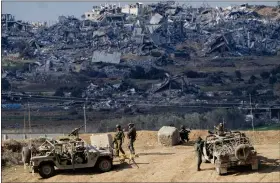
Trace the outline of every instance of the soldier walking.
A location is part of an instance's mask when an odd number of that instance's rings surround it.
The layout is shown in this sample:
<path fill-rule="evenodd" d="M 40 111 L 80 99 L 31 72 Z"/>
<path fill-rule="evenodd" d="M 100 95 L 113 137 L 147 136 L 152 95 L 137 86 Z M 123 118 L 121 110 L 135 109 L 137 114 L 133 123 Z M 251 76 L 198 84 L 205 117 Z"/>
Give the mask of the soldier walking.
<path fill-rule="evenodd" d="M 204 141 L 200 138 L 202 137 L 198 137 L 198 138 L 195 144 L 195 149 L 197 157 L 197 171 L 198 171 L 202 170 L 200 168 L 200 166 L 202 162 L 202 153 L 203 145 Z"/>
<path fill-rule="evenodd" d="M 122 145 L 124 141 L 124 134 L 123 130 L 122 130 L 120 125 L 116 125 L 117 133 L 116 133 L 113 141 L 113 145 L 116 144 L 116 156 L 119 156 L 119 152 L 121 152 L 124 156 L 125 154 L 125 153 L 123 149 L 122 150 Z"/>
<path fill-rule="evenodd" d="M 131 154 L 134 155 L 135 155 L 134 144 L 134 143 L 136 139 L 136 130 L 133 123 L 130 123 L 128 124 L 129 130 L 127 134 L 128 140 L 129 138 L 129 143 L 128 147 L 130 151 Z"/>

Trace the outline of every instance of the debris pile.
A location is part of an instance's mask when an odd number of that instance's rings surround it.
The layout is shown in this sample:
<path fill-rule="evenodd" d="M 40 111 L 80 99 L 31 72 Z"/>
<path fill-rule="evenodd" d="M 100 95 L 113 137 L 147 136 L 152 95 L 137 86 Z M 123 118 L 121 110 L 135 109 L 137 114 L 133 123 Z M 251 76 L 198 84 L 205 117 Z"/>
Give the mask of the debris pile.
<path fill-rule="evenodd" d="M 107 18 L 101 21 L 97 20 L 80 20 L 76 18 L 60 16 L 58 23 L 49 27 L 33 27 L 10 18 L 10 25 L 3 24 L 2 45 L 4 49 L 3 54 L 21 52 L 22 57 L 34 57 L 43 65 L 54 65 L 52 66 L 60 65 L 63 71 L 69 71 L 69 66 L 73 63 L 88 61 L 101 62 L 106 62 L 101 55 L 112 53 L 123 56 L 127 54 L 132 54 L 140 56 L 153 56 L 154 51 L 161 50 L 167 53 L 176 53 L 176 45 L 189 42 L 194 42 L 204 48 L 203 49 L 191 50 L 200 56 L 205 56 L 209 55 L 222 56 L 228 55 L 232 56 L 253 55 L 275 55 L 280 48 L 279 31 L 280 27 L 279 18 L 268 18 L 263 15 L 259 14 L 261 7 L 257 6 L 250 6 L 246 4 L 238 6 L 224 8 L 218 7 L 214 8 L 208 7 L 195 8 L 188 6 L 181 6 L 171 2 L 166 3 L 150 4 L 145 6 L 145 15 L 140 14 L 136 17 L 129 14 L 106 10 L 98 12 L 100 16 L 106 16 Z M 108 19 L 109 14 L 112 17 L 123 16 L 122 22 L 117 18 Z M 276 7 L 270 11 L 274 11 L 278 15 L 278 8 Z M 14 28 L 14 24 L 27 28 Z M 114 62 L 119 63 L 116 59 Z"/>

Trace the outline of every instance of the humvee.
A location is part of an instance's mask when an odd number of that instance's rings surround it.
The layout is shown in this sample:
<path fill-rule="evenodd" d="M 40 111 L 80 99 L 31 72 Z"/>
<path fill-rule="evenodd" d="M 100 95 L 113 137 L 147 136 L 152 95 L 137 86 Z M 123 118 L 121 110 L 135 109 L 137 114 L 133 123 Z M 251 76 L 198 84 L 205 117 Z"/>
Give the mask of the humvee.
<path fill-rule="evenodd" d="M 258 170 L 258 163 L 257 152 L 251 144 L 249 138 L 243 133 L 238 131 L 234 132 L 227 132 L 222 135 L 211 134 L 207 136 L 204 144 L 203 145 L 203 150 L 202 161 L 205 163 L 210 162 L 215 165 L 217 173 L 220 175 L 227 173 L 227 169 L 234 166 L 243 165 L 251 165 L 252 170 Z"/>
<path fill-rule="evenodd" d="M 60 170 L 64 170 L 86 168 L 91 168 L 96 167 L 102 172 L 106 172 L 112 170 L 113 155 L 113 151 L 108 142 L 107 148 L 98 148 L 94 146 L 88 144 L 83 140 L 79 138 L 77 131 L 80 129 L 76 129 L 70 133 L 69 136 L 59 138 L 58 140 L 46 140 L 39 148 L 35 150 L 31 148 L 23 148 L 23 162 L 29 164 L 30 170 L 34 173 L 38 173 L 43 178 L 49 178 L 55 174 L 55 169 Z"/>

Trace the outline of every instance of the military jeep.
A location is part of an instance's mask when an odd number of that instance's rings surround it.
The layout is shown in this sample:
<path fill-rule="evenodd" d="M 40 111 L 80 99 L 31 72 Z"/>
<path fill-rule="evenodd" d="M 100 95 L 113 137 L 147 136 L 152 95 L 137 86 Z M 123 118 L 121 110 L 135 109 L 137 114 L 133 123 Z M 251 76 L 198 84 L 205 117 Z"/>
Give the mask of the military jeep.
<path fill-rule="evenodd" d="M 72 137 L 62 137 L 57 140 L 47 140 L 36 150 L 28 148 L 23 148 L 23 155 L 24 163 L 29 163 L 30 170 L 34 173 L 38 173 L 43 178 L 48 178 L 54 175 L 55 169 L 60 170 L 64 170 L 86 168 L 91 168 L 96 167 L 102 172 L 106 172 L 112 170 L 113 155 L 113 151 L 109 144 L 107 148 L 98 148 L 94 146 L 88 144 L 83 140 L 76 136 Z"/>
<path fill-rule="evenodd" d="M 251 144 L 249 138 L 243 133 L 238 131 L 234 132 L 227 132 L 222 135 L 211 134 L 207 136 L 205 141 L 203 145 L 203 153 L 202 160 L 205 164 L 210 162 L 215 165 L 217 173 L 220 175 L 227 173 L 228 168 L 240 165 L 251 165 L 252 170 L 258 170 L 258 164 L 257 153 L 254 148 Z"/>

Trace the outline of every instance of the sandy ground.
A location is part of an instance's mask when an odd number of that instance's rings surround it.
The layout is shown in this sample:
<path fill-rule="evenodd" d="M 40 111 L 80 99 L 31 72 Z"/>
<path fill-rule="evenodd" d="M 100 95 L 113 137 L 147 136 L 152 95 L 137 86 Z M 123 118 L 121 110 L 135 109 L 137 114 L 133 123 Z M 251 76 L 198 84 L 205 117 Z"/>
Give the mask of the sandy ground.
<path fill-rule="evenodd" d="M 196 139 L 198 135 L 204 136 L 208 133 L 205 131 L 192 131 L 190 136 L 191 142 L 185 145 L 180 145 L 172 147 L 163 147 L 157 144 L 157 132 L 140 131 L 142 132 L 138 132 L 138 138 L 136 142 L 136 153 L 140 155 L 135 160 L 139 167 L 138 169 L 136 165 L 127 163 L 121 164 L 119 163 L 118 159 L 114 160 L 114 166 L 112 171 L 105 173 L 99 173 L 92 169 L 88 169 L 76 170 L 75 172 L 69 171 L 59 171 L 55 176 L 48 179 L 41 179 L 39 175 L 35 174 L 34 176 L 21 166 L 10 167 L 2 169 L 2 181 L 5 182 L 88 182 L 280 182 L 280 131 L 275 131 L 257 132 L 254 134 L 251 132 L 246 132 L 252 139 L 259 156 L 261 164 L 258 171 L 253 171 L 248 167 L 241 167 L 230 169 L 227 175 L 219 176 L 216 172 L 213 165 L 208 163 L 204 163 L 201 165 L 202 171 L 198 172 L 196 170 L 196 157 L 195 155 L 192 141 Z M 81 135 L 85 140 L 89 140 L 89 135 Z M 128 153 L 128 147 L 124 146 L 126 152 Z"/>

